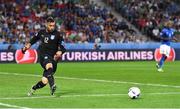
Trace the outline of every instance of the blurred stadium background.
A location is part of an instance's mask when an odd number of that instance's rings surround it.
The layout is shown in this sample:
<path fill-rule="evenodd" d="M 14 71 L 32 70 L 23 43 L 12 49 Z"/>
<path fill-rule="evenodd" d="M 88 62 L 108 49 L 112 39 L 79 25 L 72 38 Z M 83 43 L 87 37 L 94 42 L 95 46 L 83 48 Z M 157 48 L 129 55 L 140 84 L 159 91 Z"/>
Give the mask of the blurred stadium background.
<path fill-rule="evenodd" d="M 0 13 L 1 17 L 0 34 L 0 38 L 1 50 L 16 50 L 21 48 L 25 42 L 30 40 L 40 29 L 45 28 L 45 20 L 48 16 L 52 16 L 56 19 L 58 31 L 64 31 L 65 45 L 69 51 L 74 50 L 88 50 L 92 51 L 93 49 L 98 50 L 106 50 L 104 49 L 112 50 L 133 49 L 137 50 L 144 49 L 146 52 L 148 48 L 152 50 L 150 51 L 155 51 L 156 48 L 158 48 L 160 43 L 158 37 L 161 30 L 165 22 L 170 21 L 174 22 L 173 28 L 177 29 L 176 33 L 176 37 L 180 40 L 180 20 L 179 15 L 180 11 L 179 2 L 178 0 L 160 0 L 156 1 L 146 0 L 144 1 L 138 0 L 75 0 L 9 0 L 0 0 L 0 6 L 1 10 Z M 176 51 L 176 59 L 180 60 L 179 59 L 179 43 L 173 43 L 172 46 Z M 13 57 L 8 56 L 4 56 L 3 60 L 1 55 L 1 61 L 11 59 L 14 63 Z M 38 45 L 37 44 L 32 47 L 37 49 Z M 66 58 L 64 56 L 65 61 L 71 61 Z M 139 58 L 138 58 L 138 60 L 144 60 Z M 155 60 L 152 58 L 148 60 Z M 88 60 L 93 61 L 92 58 Z M 150 54 L 154 55 L 154 52 Z"/>
<path fill-rule="evenodd" d="M 160 59 L 159 48 L 160 42 L 158 38 L 160 32 L 165 22 L 172 21 L 174 30 L 176 28 L 176 38 L 180 40 L 180 0 L 0 0 L 0 85 L 0 108 L 13 107 L 27 107 L 36 108 L 45 107 L 49 108 L 66 107 L 82 107 L 86 108 L 99 107 L 126 107 L 151 108 L 155 107 L 162 108 L 176 108 L 180 107 L 179 103 L 180 81 L 179 67 L 180 53 L 180 42 L 175 42 L 171 44 L 172 47 L 169 61 L 175 61 L 165 65 L 165 74 L 157 73 L 155 66 L 156 61 Z M 35 44 L 29 52 L 24 56 L 19 52 L 25 42 L 29 41 L 40 29 L 45 28 L 45 19 L 49 16 L 53 16 L 57 23 L 57 29 L 63 32 L 65 40 L 64 44 L 67 49 L 67 53 L 63 55 L 61 60 L 68 63 L 60 63 L 57 74 L 58 79 L 57 82 L 61 86 L 56 98 L 52 98 L 47 95 L 48 88 L 40 92 L 33 98 L 28 98 L 25 94 L 27 89 L 36 81 L 36 76 L 40 76 L 42 71 L 38 65 L 33 63 L 37 63 L 37 54 L 36 50 L 39 44 Z M 136 101 L 129 100 L 126 94 L 129 87 L 138 85 L 144 92 L 144 98 Z M 50 103 L 42 105 L 46 100 Z M 57 103 L 52 101 L 61 100 Z M 87 61 L 91 63 L 80 63 Z M 20 86 L 19 90 L 15 85 Z M 108 103 L 111 99 L 111 104 Z M 15 83 L 11 81 L 18 81 Z M 83 96 L 88 98 L 81 98 Z M 25 84 L 19 84 L 23 82 Z M 33 101 L 35 98 L 36 102 Z M 86 81 L 86 83 L 81 81 Z"/>

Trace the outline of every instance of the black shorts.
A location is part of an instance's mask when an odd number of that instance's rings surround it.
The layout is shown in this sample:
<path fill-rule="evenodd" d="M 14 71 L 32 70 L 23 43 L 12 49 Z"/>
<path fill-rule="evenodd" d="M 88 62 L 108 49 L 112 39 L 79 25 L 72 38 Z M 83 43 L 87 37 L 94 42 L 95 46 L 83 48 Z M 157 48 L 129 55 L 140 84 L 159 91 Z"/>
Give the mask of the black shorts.
<path fill-rule="evenodd" d="M 53 74 L 56 72 L 57 68 L 57 63 L 52 56 L 51 56 L 44 54 L 42 55 L 40 55 L 39 58 L 40 63 L 44 70 L 44 72 L 43 77 L 45 74 L 46 70 L 46 66 L 48 63 L 52 63 L 53 67 Z"/>

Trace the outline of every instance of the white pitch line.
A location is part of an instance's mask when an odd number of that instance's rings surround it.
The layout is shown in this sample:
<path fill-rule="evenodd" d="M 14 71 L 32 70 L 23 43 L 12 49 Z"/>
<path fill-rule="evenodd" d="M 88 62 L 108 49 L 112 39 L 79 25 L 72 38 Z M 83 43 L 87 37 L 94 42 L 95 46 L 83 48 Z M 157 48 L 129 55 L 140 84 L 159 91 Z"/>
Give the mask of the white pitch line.
<path fill-rule="evenodd" d="M 15 105 L 14 105 L 3 103 L 0 102 L 0 106 L 4 106 L 9 108 L 13 108 L 24 109 L 31 109 L 27 107 L 23 107 Z"/>
<path fill-rule="evenodd" d="M 67 77 L 61 77 L 55 76 L 55 78 L 65 79 L 74 80 L 89 81 L 95 82 L 106 83 L 122 84 L 128 84 L 139 85 L 148 86 L 161 87 L 176 88 L 180 88 L 180 86 L 170 85 L 159 84 L 145 83 L 147 84 L 143 83 L 132 82 L 120 81 L 106 80 L 93 79 L 81 78 Z M 27 74 L 13 73 L 4 72 L 0 72 L 0 74 L 9 75 L 24 76 L 40 77 L 43 77 L 41 75 Z"/>
<path fill-rule="evenodd" d="M 40 98 L 38 99 L 45 98 L 55 98 L 55 96 L 40 96 L 30 97 L 26 96 L 28 97 L 1 97 L 0 100 L 15 100 L 28 99 L 37 99 Z"/>
<path fill-rule="evenodd" d="M 0 100 L 19 100 L 30 99 L 34 99 L 49 98 L 70 98 L 85 97 L 112 97 L 117 96 L 115 97 L 122 96 L 127 96 L 127 94 L 83 94 L 79 95 L 68 95 L 54 96 L 41 96 L 27 97 L 8 97 L 0 98 Z M 150 95 L 148 96 L 157 95 L 179 95 L 180 93 L 180 92 L 170 92 L 166 93 L 146 93 L 142 95 Z"/>

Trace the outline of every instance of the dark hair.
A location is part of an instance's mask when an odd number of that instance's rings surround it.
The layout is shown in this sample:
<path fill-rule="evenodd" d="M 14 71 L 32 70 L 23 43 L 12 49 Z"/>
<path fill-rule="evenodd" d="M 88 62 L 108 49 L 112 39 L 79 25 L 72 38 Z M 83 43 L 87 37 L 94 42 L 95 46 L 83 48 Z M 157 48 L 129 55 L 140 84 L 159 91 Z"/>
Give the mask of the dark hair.
<path fill-rule="evenodd" d="M 52 17 L 48 17 L 46 21 L 49 22 L 55 22 L 54 18 Z"/>

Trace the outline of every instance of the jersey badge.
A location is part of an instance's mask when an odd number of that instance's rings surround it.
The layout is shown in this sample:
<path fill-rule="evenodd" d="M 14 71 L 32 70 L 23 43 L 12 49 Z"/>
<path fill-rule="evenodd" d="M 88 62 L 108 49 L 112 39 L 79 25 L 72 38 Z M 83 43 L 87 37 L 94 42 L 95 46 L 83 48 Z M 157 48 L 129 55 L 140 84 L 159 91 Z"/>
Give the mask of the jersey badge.
<path fill-rule="evenodd" d="M 55 39 L 55 35 L 51 35 L 50 39 L 51 37 L 51 40 L 53 40 Z"/>

